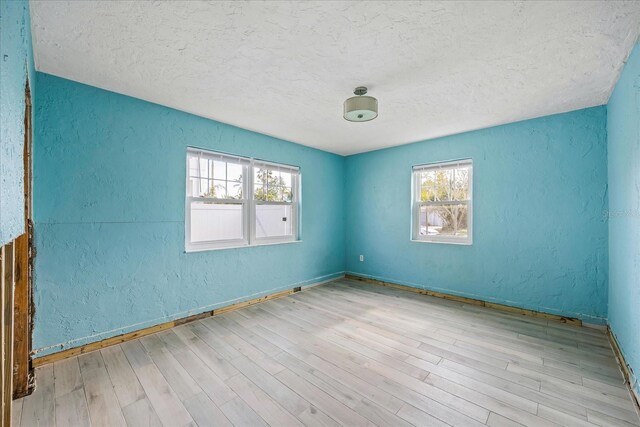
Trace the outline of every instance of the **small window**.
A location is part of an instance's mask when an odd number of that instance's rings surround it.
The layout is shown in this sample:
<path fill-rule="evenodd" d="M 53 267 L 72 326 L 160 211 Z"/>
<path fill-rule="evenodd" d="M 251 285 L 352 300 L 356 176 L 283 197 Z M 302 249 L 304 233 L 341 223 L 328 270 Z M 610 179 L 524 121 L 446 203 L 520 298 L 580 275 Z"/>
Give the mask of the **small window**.
<path fill-rule="evenodd" d="M 269 163 L 252 159 L 188 148 L 187 157 L 187 178 L 185 232 L 185 245 L 187 251 L 193 251 L 274 243 L 297 240 L 299 215 L 298 196 L 300 175 L 297 167 Z"/>
<path fill-rule="evenodd" d="M 472 244 L 472 160 L 466 160 L 460 161 L 423 165 L 413 167 L 413 189 L 412 238 L 416 241 L 447 243 Z"/>

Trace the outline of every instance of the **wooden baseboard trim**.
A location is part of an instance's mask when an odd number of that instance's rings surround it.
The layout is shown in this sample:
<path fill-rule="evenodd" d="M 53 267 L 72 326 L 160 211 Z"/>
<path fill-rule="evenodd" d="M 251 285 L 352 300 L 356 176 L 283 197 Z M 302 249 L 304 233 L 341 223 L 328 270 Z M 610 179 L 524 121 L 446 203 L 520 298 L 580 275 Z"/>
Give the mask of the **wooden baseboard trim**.
<path fill-rule="evenodd" d="M 458 302 L 466 304 L 474 305 L 491 308 L 502 311 L 527 316 L 541 318 L 560 322 L 576 326 L 582 326 L 582 322 L 580 319 L 568 317 L 510 306 L 502 304 L 494 303 L 482 300 L 459 296 L 403 285 L 383 281 L 347 273 L 344 278 L 407 291 Z"/>
<path fill-rule="evenodd" d="M 67 349 L 54 353 L 39 357 L 33 358 L 33 366 L 38 367 L 72 357 L 122 343 L 185 324 L 209 317 L 226 313 L 245 307 L 293 294 L 301 291 L 301 287 L 294 287 L 294 288 L 255 298 L 250 300 L 240 302 L 202 313 L 178 319 L 105 339 L 80 346 Z"/>
<path fill-rule="evenodd" d="M 632 378 L 634 378 L 634 374 L 631 372 L 630 368 L 625 359 L 615 336 L 612 332 L 609 325 L 607 328 L 607 336 L 622 372 L 625 382 L 630 394 L 632 400 L 634 404 L 637 415 L 640 417 L 640 396 L 637 395 L 631 384 Z"/>

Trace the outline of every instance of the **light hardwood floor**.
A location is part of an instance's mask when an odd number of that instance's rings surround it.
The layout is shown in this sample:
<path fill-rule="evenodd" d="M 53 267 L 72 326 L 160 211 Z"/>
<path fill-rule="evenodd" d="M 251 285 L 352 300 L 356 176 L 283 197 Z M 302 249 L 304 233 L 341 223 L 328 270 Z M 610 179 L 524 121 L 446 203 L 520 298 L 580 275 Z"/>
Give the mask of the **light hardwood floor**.
<path fill-rule="evenodd" d="M 362 283 L 343 280 L 176 328 L 37 369 L 37 390 L 30 396 L 14 403 L 14 425 L 101 426 L 298 426 L 303 425 L 344 426 L 483 426 L 640 426 L 638 418 L 606 337 L 600 330 L 576 327 Z"/>

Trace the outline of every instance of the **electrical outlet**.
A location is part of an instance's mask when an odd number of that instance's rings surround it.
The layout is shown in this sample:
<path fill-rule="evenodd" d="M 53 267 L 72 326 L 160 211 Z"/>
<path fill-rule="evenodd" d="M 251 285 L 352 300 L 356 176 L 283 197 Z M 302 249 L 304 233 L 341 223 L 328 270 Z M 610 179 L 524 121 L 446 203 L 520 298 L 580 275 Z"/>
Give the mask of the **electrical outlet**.
<path fill-rule="evenodd" d="M 359 258 L 360 262 L 364 262 L 364 255 L 360 255 Z"/>

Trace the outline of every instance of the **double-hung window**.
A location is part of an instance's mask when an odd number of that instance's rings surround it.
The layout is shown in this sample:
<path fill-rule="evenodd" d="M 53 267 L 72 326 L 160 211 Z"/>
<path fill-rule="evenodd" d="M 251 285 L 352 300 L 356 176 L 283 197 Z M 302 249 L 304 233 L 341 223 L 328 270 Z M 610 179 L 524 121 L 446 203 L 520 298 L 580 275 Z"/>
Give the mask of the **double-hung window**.
<path fill-rule="evenodd" d="M 423 165 L 413 166 L 412 215 L 412 239 L 416 241 L 447 243 L 472 244 L 472 160 L 457 161 Z"/>
<path fill-rule="evenodd" d="M 194 251 L 294 241 L 298 239 L 300 173 L 297 167 L 283 165 L 203 150 L 189 148 L 187 152 L 187 172 L 185 222 L 185 246 L 187 251 Z"/>
<path fill-rule="evenodd" d="M 252 236 L 255 242 L 262 243 L 296 240 L 298 224 L 298 208 L 297 197 L 300 178 L 298 169 L 294 167 L 258 161 L 253 161 L 253 191 L 252 210 L 255 214 L 252 223 Z"/>

